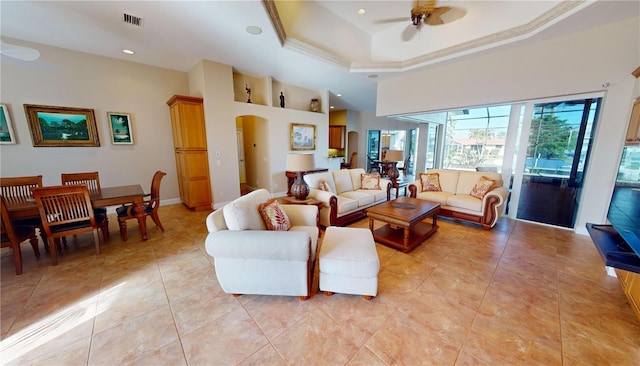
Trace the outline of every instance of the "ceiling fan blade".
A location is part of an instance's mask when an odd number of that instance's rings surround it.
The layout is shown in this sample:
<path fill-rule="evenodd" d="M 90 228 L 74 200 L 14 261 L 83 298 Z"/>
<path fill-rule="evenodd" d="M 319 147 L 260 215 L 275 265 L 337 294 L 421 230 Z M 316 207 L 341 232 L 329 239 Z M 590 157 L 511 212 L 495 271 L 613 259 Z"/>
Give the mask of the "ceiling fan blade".
<path fill-rule="evenodd" d="M 40 52 L 37 50 L 32 48 L 16 45 L 10 44 L 0 41 L 0 55 L 4 55 L 13 58 L 24 61 L 33 61 L 37 60 L 40 56 Z"/>
<path fill-rule="evenodd" d="M 450 9 L 449 10 L 445 12 L 440 14 L 440 17 L 443 21 L 446 24 L 450 23 L 459 19 L 465 16 L 467 11 L 463 8 L 459 7 L 446 7 Z"/>
<path fill-rule="evenodd" d="M 440 16 L 434 16 L 432 15 L 430 16 L 424 20 L 425 23 L 429 25 L 434 26 L 445 24 L 445 23 Z"/>
<path fill-rule="evenodd" d="M 421 25 L 415 26 L 411 24 L 409 24 L 404 30 L 402 33 L 402 40 L 405 42 L 411 41 L 415 36 L 419 33 Z"/>

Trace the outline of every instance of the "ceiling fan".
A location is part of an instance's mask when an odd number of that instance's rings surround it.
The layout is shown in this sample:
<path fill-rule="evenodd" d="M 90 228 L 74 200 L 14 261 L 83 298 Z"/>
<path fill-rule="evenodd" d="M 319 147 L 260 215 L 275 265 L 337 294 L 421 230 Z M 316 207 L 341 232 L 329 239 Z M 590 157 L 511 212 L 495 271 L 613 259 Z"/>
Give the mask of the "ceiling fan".
<path fill-rule="evenodd" d="M 5 42 L 0 40 L 0 55 L 10 57 L 22 61 L 33 61 L 37 60 L 40 56 L 40 52 L 33 48 L 11 44 Z"/>
<path fill-rule="evenodd" d="M 436 7 L 436 0 L 430 0 L 426 1 L 422 6 L 418 0 L 417 0 L 415 6 L 411 10 L 411 17 L 412 25 L 417 27 L 423 22 L 428 25 L 437 25 L 446 24 L 442 17 L 446 13 L 452 10 L 453 8 L 448 6 Z"/>
<path fill-rule="evenodd" d="M 452 22 L 463 17 L 466 13 L 465 9 L 458 7 L 446 6 L 436 7 L 436 0 L 427 0 L 422 3 L 418 0 L 416 0 L 410 11 L 410 18 L 393 18 L 376 21 L 377 24 L 411 21 L 411 26 L 410 24 L 404 34 L 406 36 L 411 27 L 419 30 L 423 24 L 433 26 L 451 23 Z M 407 40 L 407 37 L 403 37 Z"/>

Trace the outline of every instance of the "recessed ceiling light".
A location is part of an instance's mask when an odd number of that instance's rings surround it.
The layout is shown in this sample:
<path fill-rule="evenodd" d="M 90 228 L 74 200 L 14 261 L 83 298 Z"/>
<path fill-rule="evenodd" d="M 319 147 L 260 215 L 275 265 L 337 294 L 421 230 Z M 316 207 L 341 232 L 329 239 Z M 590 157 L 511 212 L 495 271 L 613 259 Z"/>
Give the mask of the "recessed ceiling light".
<path fill-rule="evenodd" d="M 258 35 L 262 33 L 262 29 L 260 27 L 254 26 L 248 26 L 246 29 L 246 31 L 250 34 L 254 35 Z"/>
<path fill-rule="evenodd" d="M 135 52 L 131 50 L 127 49 L 123 49 L 122 52 L 129 55 L 133 55 Z"/>
<path fill-rule="evenodd" d="M 367 76 L 369 77 L 367 78 L 374 79 L 378 77 L 378 75 L 376 74 L 371 74 Z"/>
<path fill-rule="evenodd" d="M 337 93 L 336 96 L 340 97 L 343 95 L 341 93 Z"/>
<path fill-rule="evenodd" d="M 361 15 L 365 14 L 366 13 L 366 9 L 362 8 L 361 7 L 358 11 L 358 14 Z"/>

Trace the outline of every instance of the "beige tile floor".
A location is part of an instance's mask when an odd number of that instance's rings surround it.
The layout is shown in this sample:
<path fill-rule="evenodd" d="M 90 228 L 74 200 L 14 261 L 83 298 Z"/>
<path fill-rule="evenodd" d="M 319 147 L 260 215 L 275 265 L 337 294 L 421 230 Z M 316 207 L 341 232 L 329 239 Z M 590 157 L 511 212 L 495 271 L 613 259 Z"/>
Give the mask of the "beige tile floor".
<path fill-rule="evenodd" d="M 211 259 L 204 250 L 206 212 L 190 212 L 181 205 L 161 206 L 160 215 L 166 230 L 163 234 L 151 224 L 148 241 L 141 241 L 135 223 L 131 222 L 128 243 L 120 240 L 114 217 L 111 221 L 111 240 L 103 245 L 103 255 L 95 256 L 90 234 L 71 240 L 58 266 L 51 267 L 46 253 L 37 261 L 29 247 L 23 244 L 24 274 L 16 277 L 10 253 L 3 249 L 1 264 L 1 364 L 84 365 L 542 365 L 640 365 L 640 321 L 635 317 L 615 278 L 605 275 L 602 263 L 589 238 L 567 231 L 503 219 L 488 233 L 477 226 L 440 219 L 440 231 L 408 255 L 377 244 L 381 265 L 378 296 L 369 302 L 358 296 L 315 294 L 308 302 L 292 297 L 246 295 L 235 298 L 220 290 Z M 367 227 L 366 219 L 352 226 Z"/>

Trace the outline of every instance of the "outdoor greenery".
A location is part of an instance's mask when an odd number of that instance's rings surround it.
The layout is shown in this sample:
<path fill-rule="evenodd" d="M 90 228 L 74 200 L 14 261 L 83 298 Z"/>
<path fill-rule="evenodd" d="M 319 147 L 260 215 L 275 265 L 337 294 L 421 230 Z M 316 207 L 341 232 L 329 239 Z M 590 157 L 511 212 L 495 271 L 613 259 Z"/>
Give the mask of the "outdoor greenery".
<path fill-rule="evenodd" d="M 542 159 L 564 159 L 567 148 L 571 146 L 575 146 L 575 142 L 577 138 L 577 134 L 573 133 L 573 127 L 564 120 L 560 119 L 553 115 L 546 114 L 540 118 L 536 118 L 531 121 L 531 132 L 529 136 L 529 140 L 527 150 L 527 156 Z"/>

